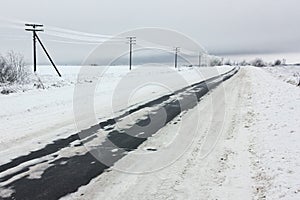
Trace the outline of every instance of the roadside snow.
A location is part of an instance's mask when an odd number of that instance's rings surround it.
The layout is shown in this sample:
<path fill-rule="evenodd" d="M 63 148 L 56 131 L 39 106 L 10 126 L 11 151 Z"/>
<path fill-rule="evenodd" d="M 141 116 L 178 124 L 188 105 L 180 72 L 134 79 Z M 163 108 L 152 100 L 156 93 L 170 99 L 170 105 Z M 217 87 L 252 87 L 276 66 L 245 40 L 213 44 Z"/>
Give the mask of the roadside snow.
<path fill-rule="evenodd" d="M 249 111 L 252 116 L 252 122 L 250 122 L 248 130 L 252 136 L 251 143 L 251 147 L 252 161 L 254 166 L 257 171 L 254 175 L 257 184 L 255 189 L 257 193 L 256 197 L 260 198 L 267 197 L 267 199 L 300 199 L 300 151 L 300 91 L 297 87 L 287 84 L 275 79 L 269 74 L 257 69 L 250 69 L 253 87 L 253 93 L 252 97 L 253 103 L 253 109 Z M 290 72 L 293 68 L 287 68 Z"/>
<path fill-rule="evenodd" d="M 25 92 L 33 90 L 42 89 L 43 87 L 46 89 L 62 87 L 70 85 L 72 85 L 76 82 L 76 78 L 78 73 L 80 69 L 80 66 L 58 66 L 59 71 L 61 72 L 63 76 L 61 77 L 58 76 L 52 66 L 48 66 L 47 65 L 43 66 L 38 66 L 36 74 L 30 71 L 27 78 L 25 82 L 21 84 L 22 83 L 6 84 L 0 83 L 0 92 L 4 90 L 8 90 L 11 91 L 11 94 Z M 32 70 L 32 66 L 25 66 L 27 67 L 31 70 Z"/>
<path fill-rule="evenodd" d="M 265 69 L 269 72 L 274 76 L 286 82 L 297 86 L 300 81 L 300 66 L 275 66 L 273 67 L 267 67 L 263 69 Z"/>

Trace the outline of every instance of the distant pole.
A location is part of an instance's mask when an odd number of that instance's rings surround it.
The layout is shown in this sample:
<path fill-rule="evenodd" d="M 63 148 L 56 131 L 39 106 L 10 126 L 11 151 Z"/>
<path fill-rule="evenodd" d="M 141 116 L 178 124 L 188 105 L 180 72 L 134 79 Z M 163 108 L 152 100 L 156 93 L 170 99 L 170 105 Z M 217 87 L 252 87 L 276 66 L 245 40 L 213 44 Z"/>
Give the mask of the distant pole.
<path fill-rule="evenodd" d="M 44 31 L 44 30 L 40 28 L 44 26 L 40 24 L 25 24 L 26 28 L 25 29 L 26 31 L 30 31 L 33 32 L 33 59 L 34 71 L 35 73 L 37 69 L 37 65 L 36 46 L 36 38 L 42 47 L 48 58 L 55 69 L 58 75 L 61 77 L 61 75 L 54 63 L 46 49 L 39 38 L 37 34 L 37 32 L 41 32 Z M 37 29 L 38 28 L 40 29 Z"/>
<path fill-rule="evenodd" d="M 199 53 L 199 67 L 201 67 L 201 53 Z"/>
<path fill-rule="evenodd" d="M 34 67 L 34 71 L 35 73 L 37 69 L 36 68 L 36 33 L 37 32 L 33 31 L 33 57 Z"/>
<path fill-rule="evenodd" d="M 136 44 L 136 37 L 127 37 L 128 40 L 129 38 L 129 70 L 133 69 L 132 68 L 132 45 L 135 44 Z"/>
<path fill-rule="evenodd" d="M 177 63 L 178 57 L 177 59 L 178 55 L 179 51 L 180 51 L 180 47 L 175 47 L 174 51 L 175 49 L 175 68 L 177 68 Z"/>

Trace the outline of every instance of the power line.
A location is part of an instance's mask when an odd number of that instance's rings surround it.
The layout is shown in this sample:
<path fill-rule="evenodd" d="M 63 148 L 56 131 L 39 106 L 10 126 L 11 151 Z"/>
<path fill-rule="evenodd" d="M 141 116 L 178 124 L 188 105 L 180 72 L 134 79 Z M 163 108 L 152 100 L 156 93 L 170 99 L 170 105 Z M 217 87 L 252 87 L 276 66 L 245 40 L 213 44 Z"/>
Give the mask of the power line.
<path fill-rule="evenodd" d="M 47 35 L 56 37 L 69 39 L 72 40 L 80 41 L 97 42 L 103 42 L 107 39 L 98 38 L 94 38 L 83 36 L 73 35 L 75 34 L 63 33 L 50 31 L 44 34 L 46 34 Z"/>
<path fill-rule="evenodd" d="M 83 36 L 69 33 L 65 33 L 53 31 L 48 31 L 44 34 L 50 35 L 48 36 L 53 36 L 57 37 L 70 39 L 80 41 L 96 42 L 101 43 L 108 41 L 113 41 L 123 43 L 124 41 L 124 39 L 114 38 L 105 38 L 97 37 Z"/>
<path fill-rule="evenodd" d="M 92 33 L 77 31 L 69 29 L 67 29 L 51 26 L 45 26 L 47 27 L 47 31 L 52 31 L 57 32 L 70 34 L 74 35 L 90 37 L 98 38 L 109 39 L 124 39 L 121 37 L 111 35 L 107 35 Z"/>
<path fill-rule="evenodd" d="M 90 45 L 93 42 L 97 43 L 95 42 L 101 43 L 109 41 L 110 42 L 118 42 L 123 43 L 123 37 L 119 36 L 107 35 L 95 33 L 91 33 L 62 28 L 54 26 L 48 26 L 46 25 L 47 30 L 46 34 L 50 36 L 65 38 L 72 40 L 82 41 L 89 42 Z M 0 25 L 0 27 L 5 27 L 18 28 L 16 29 L 22 28 L 22 24 L 26 23 L 25 22 L 21 20 L 16 19 L 6 18 L 0 16 L 0 21 L 5 22 L 5 23 Z M 164 49 L 168 49 L 169 47 L 161 45 L 161 44 L 157 44 L 155 43 L 156 42 L 139 39 L 140 43 L 143 42 L 149 45 L 150 44 L 154 45 L 156 47 L 159 45 L 160 48 Z M 185 49 L 181 49 L 181 54 L 198 56 L 198 52 L 197 54 L 193 49 L 192 51 Z M 72 43 L 70 42 L 60 41 L 56 40 L 50 40 L 48 41 L 67 43 Z M 204 53 L 203 54 L 207 54 L 203 47 L 200 47 L 200 52 Z M 204 62 L 204 55 L 203 56 L 202 61 L 202 65 Z M 79 42 L 75 44 L 80 44 Z"/>
<path fill-rule="evenodd" d="M 87 42 L 81 41 L 83 42 L 79 41 L 72 41 L 64 40 L 48 39 L 43 39 L 49 42 L 60 43 L 68 44 L 72 44 L 87 45 L 99 45 L 99 43 L 95 42 Z"/>

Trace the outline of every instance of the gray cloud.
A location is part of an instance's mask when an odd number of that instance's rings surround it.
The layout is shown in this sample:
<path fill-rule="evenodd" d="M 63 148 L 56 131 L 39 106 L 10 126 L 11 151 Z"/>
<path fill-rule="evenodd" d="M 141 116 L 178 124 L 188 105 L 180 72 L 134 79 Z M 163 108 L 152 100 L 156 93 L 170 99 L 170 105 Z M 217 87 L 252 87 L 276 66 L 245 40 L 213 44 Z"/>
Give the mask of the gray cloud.
<path fill-rule="evenodd" d="M 179 0 L 154 0 L 150 1 L 132 0 L 125 1 L 109 0 L 59 0 L 25 0 L 11 0 L 1 2 L 1 17 L 30 22 L 38 22 L 49 25 L 80 31 L 112 35 L 131 29 L 141 27 L 157 27 L 173 29 L 181 32 L 193 38 L 205 47 L 210 53 L 224 55 L 247 53 L 247 54 L 268 53 L 300 52 L 300 15 L 298 11 L 300 4 L 299 0 Z M 48 36 L 41 34 L 51 54 L 58 63 L 80 63 L 88 53 L 95 46 L 86 44 L 67 44 L 50 41 Z M 4 52 L 10 49 L 14 49 L 25 54 L 26 58 L 30 61 L 31 57 L 31 36 L 22 29 L 15 29 L 7 27 L 4 21 L 0 21 L 1 25 L 0 44 L 0 52 Z M 40 50 L 40 62 L 47 62 Z"/>

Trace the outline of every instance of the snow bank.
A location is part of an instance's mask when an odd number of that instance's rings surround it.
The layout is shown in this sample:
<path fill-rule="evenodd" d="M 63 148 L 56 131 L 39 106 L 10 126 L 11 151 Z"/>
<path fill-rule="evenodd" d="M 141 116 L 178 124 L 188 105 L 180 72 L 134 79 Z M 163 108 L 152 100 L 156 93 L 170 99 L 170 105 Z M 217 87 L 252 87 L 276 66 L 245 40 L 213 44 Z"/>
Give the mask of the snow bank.
<path fill-rule="evenodd" d="M 298 85 L 298 84 L 300 80 L 300 66 L 277 66 L 273 67 L 267 67 L 263 69 L 265 69 L 269 72 L 273 74 L 273 76 L 274 76 L 286 82 L 294 85 Z"/>

